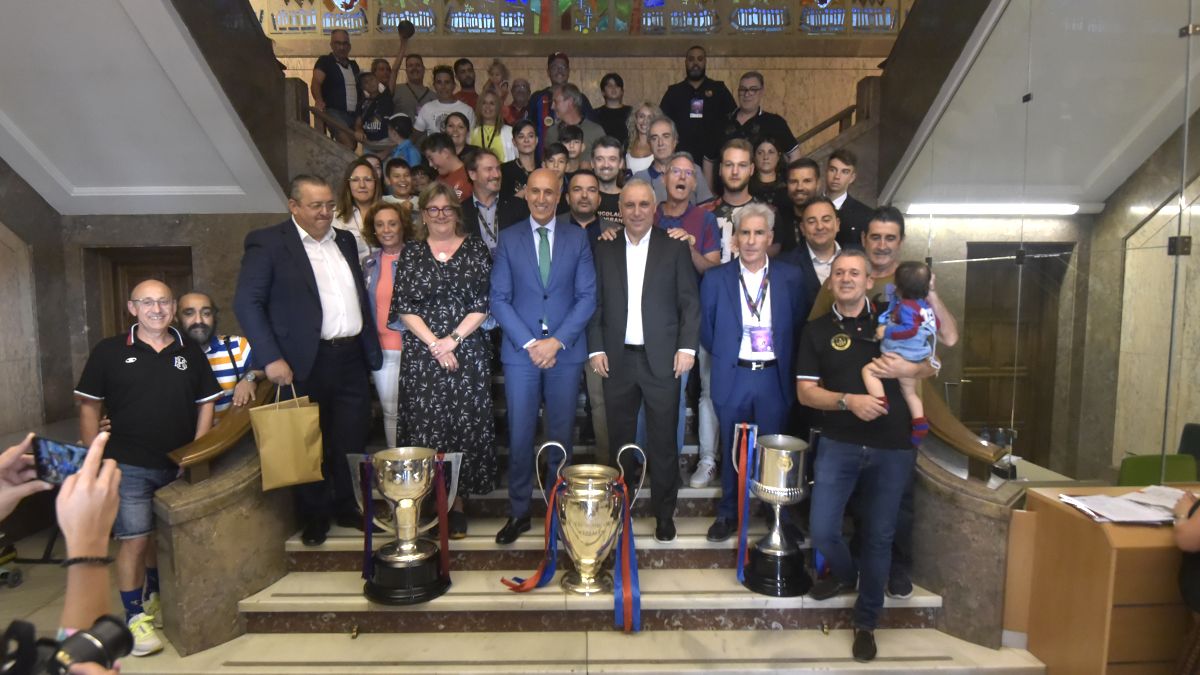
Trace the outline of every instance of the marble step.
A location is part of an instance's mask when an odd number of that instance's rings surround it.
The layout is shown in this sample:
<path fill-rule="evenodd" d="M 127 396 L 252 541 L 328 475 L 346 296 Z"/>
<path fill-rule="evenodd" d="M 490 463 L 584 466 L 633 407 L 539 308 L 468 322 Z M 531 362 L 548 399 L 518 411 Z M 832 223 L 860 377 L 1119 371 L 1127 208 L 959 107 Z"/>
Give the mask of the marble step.
<path fill-rule="evenodd" d="M 452 572 L 453 587 L 443 596 L 421 605 L 390 606 L 371 603 L 362 594 L 363 580 L 358 572 L 292 572 L 262 591 L 238 603 L 249 633 L 342 632 L 542 631 L 613 630 L 613 599 L 611 595 L 579 596 L 566 593 L 557 585 L 563 573 L 562 568 L 549 585 L 528 593 L 513 593 L 500 583 L 501 577 L 529 576 L 530 569 Z M 640 571 L 643 629 L 651 631 L 674 630 L 701 630 L 717 628 L 767 630 L 851 627 L 851 610 L 857 596 L 850 594 L 819 602 L 806 597 L 778 598 L 755 594 L 740 586 L 732 570 L 646 569 Z M 881 627 L 912 628 L 934 627 L 942 604 L 941 597 L 919 587 L 910 600 L 886 599 Z"/>
<path fill-rule="evenodd" d="M 875 633 L 880 656 L 870 664 L 855 663 L 850 657 L 851 631 L 788 630 L 748 631 L 743 630 L 650 632 L 628 635 L 612 632 L 500 633 L 427 633 L 415 635 L 258 634 L 244 635 L 218 647 L 181 658 L 169 647 L 154 657 L 124 659 L 123 674 L 155 673 L 161 675 L 392 675 L 450 673 L 466 675 L 619 673 L 623 675 L 673 673 L 815 675 L 832 673 L 842 675 L 934 673 L 940 675 L 1043 675 L 1045 667 L 1027 651 L 1011 649 L 990 650 L 930 629 L 882 629 Z"/>
<path fill-rule="evenodd" d="M 675 519 L 678 534 L 675 542 L 659 543 L 653 537 L 655 522 L 653 518 L 634 518 L 634 529 L 639 566 L 645 568 L 733 568 L 736 564 L 736 537 L 717 543 L 707 541 L 706 533 L 713 519 L 706 517 L 686 517 Z M 477 518 L 470 521 L 468 536 L 464 539 L 450 541 L 451 570 L 489 570 L 534 569 L 542 559 L 544 547 L 544 520 L 533 522 L 533 528 L 508 547 L 495 544 L 494 537 L 506 521 L 502 518 Z M 355 529 L 333 527 L 323 545 L 312 547 L 303 545 L 297 532 L 285 544 L 290 571 L 353 571 L 362 569 L 363 534 Z M 752 541 L 766 534 L 766 527 L 760 518 L 751 523 L 750 536 Z M 391 533 L 376 534 L 373 540 L 375 549 L 392 539 Z M 568 558 L 561 546 L 558 559 L 560 566 L 567 564 Z"/>

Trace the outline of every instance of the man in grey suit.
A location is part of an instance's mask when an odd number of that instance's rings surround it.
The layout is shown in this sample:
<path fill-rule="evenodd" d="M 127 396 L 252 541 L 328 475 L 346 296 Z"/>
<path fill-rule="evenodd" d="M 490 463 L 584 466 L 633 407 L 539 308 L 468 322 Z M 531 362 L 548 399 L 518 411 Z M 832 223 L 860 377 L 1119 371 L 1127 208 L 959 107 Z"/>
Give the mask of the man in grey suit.
<path fill-rule="evenodd" d="M 619 206 L 624 224 L 623 234 L 612 241 L 599 240 L 595 245 L 597 308 L 588 328 L 589 368 L 603 378 L 611 450 L 634 440 L 638 410 L 645 403 L 651 502 L 656 521 L 655 538 L 662 543 L 675 540 L 676 530 L 673 519 L 679 482 L 675 441 L 680 393 L 680 377 L 692 368 L 699 339 L 700 305 L 696 278 L 687 242 L 670 238 L 663 229 L 652 226 L 656 204 L 653 187 L 645 180 L 633 179 L 622 189 Z"/>

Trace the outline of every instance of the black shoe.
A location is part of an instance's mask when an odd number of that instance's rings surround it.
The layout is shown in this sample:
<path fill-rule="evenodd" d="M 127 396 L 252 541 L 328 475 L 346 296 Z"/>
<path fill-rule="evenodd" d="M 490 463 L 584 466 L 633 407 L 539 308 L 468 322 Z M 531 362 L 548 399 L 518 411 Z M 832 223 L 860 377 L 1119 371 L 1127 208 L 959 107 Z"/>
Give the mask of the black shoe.
<path fill-rule="evenodd" d="M 658 519 L 657 522 L 654 536 L 656 541 L 660 543 L 668 543 L 675 540 L 677 533 L 675 525 L 672 518 Z"/>
<path fill-rule="evenodd" d="M 448 518 L 449 538 L 458 540 L 463 539 L 467 536 L 468 524 L 467 517 L 465 513 L 461 511 L 451 510 L 448 514 Z"/>
<path fill-rule="evenodd" d="M 505 545 L 513 543 L 523 533 L 531 529 L 531 518 L 528 516 L 520 518 L 509 518 L 502 529 L 498 532 L 495 538 L 495 542 L 499 544 Z"/>
<path fill-rule="evenodd" d="M 339 527 L 355 529 L 360 532 L 364 532 L 363 521 L 363 515 L 355 512 L 344 512 L 335 517 L 334 521 Z M 372 522 L 372 533 L 382 533 L 384 530 L 376 524 Z"/>
<path fill-rule="evenodd" d="M 329 529 L 329 523 L 327 519 L 323 517 L 315 517 L 309 519 L 305 524 L 301 535 L 302 541 L 305 546 L 317 546 L 323 544 L 326 540 L 326 536 Z"/>
<path fill-rule="evenodd" d="M 810 590 L 807 595 L 811 599 L 819 601 L 827 600 L 842 594 L 850 593 L 854 591 L 854 586 L 839 581 L 831 576 L 820 580 L 816 581 Z"/>
<path fill-rule="evenodd" d="M 869 662 L 875 660 L 877 653 L 877 647 L 872 630 L 855 629 L 852 650 L 853 659 L 857 662 Z"/>
<path fill-rule="evenodd" d="M 711 542 L 722 542 L 728 540 L 734 533 L 737 525 L 729 519 L 718 517 L 709 528 L 707 534 L 706 539 Z"/>
<path fill-rule="evenodd" d="M 914 589 L 912 582 L 907 576 L 897 576 L 889 579 L 885 592 L 887 597 L 898 599 L 909 599 L 913 597 Z"/>

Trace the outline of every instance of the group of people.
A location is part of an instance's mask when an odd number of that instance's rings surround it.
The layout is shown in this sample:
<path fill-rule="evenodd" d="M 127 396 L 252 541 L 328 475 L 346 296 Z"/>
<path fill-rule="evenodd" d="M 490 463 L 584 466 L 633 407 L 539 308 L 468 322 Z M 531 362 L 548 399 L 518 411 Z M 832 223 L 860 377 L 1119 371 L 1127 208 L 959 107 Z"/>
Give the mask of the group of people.
<path fill-rule="evenodd" d="M 505 546 L 530 529 L 536 428 L 571 454 L 579 389 L 586 389 L 599 461 L 614 461 L 611 449 L 636 441 L 647 449 L 646 466 L 624 467 L 649 476 L 656 540 L 672 542 L 688 379 L 698 379 L 699 462 L 689 482 L 698 487 L 719 479 L 724 490 L 708 539 L 726 541 L 735 531 L 736 481 L 730 452 L 736 423 L 754 422 L 763 434 L 820 430 L 809 532 L 833 571 L 811 591 L 821 599 L 858 588 L 854 656 L 875 658 L 874 632 L 884 594 L 911 594 L 906 565 L 911 536 L 913 451 L 927 430 L 915 384 L 937 371 L 933 342 L 954 345 L 958 331 L 924 263 L 900 263 L 905 218 L 895 208 L 870 209 L 850 196 L 858 159 L 846 149 L 833 153 L 823 167 L 799 153 L 786 121 L 757 107 L 766 83 L 758 72 L 741 77 L 736 101 L 722 83 L 706 78 L 703 48 L 688 50 L 685 79 L 669 88 L 660 105 L 620 106 L 623 82 L 616 73 L 604 77 L 605 106 L 595 109 L 571 82 L 565 53 L 548 58 L 549 87 L 532 93 L 497 61 L 478 95 L 470 61 L 435 69 L 434 94 L 423 87 L 424 65 L 403 40 L 395 63 L 375 62 L 370 81 L 349 61 L 349 37 L 335 30 L 332 54 L 318 63 L 312 91 L 320 109 L 359 109 L 352 83 L 364 84 L 361 99 L 397 110 L 386 121 L 396 144 L 388 157 L 364 156 L 352 161 L 335 186 L 311 174 L 295 176 L 288 187 L 289 220 L 248 234 L 232 306 L 245 336 L 218 335 L 214 299 L 194 291 L 176 301 L 165 284 L 150 280 L 135 287 L 128 305 L 135 327 L 96 345 L 77 388 L 84 442 L 111 428 L 108 452 L 122 468 L 117 581 L 140 655 L 156 650 L 157 577 L 150 533 L 152 493 L 176 475 L 165 453 L 205 433 L 230 406 L 247 404 L 260 377 L 318 403 L 325 449 L 324 480 L 294 490 L 305 545 L 323 544 L 331 523 L 362 528 L 345 454 L 364 452 L 372 426 L 372 381 L 382 408 L 386 442 L 463 453 L 458 496 L 450 507 L 449 536 L 466 536 L 466 501 L 499 486 L 492 390 L 494 368 L 503 369 L 507 423 L 509 517 L 494 539 Z M 841 534 L 846 512 L 856 520 L 857 544 L 852 552 Z"/>

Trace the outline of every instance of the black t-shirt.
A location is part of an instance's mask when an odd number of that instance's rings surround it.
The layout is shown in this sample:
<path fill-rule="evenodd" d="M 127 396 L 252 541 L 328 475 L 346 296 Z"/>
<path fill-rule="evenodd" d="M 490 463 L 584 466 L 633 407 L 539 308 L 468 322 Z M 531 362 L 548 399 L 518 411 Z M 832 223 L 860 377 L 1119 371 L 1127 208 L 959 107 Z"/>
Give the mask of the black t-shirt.
<path fill-rule="evenodd" d="M 720 148 L 712 143 L 720 140 L 719 133 L 724 122 L 730 113 L 736 110 L 736 104 L 731 93 L 723 82 L 706 78 L 696 88 L 686 79 L 671 85 L 664 94 L 660 104 L 663 113 L 674 121 L 679 135 L 677 150 L 690 153 L 698 163 L 705 157 L 714 157 Z"/>
<path fill-rule="evenodd" d="M 120 463 L 155 469 L 167 469 L 175 466 L 166 455 L 195 438 L 198 404 L 218 399 L 222 392 L 200 347 L 190 340 L 184 340 L 174 328 L 170 329 L 176 341 L 159 352 L 137 338 L 135 325 L 129 333 L 104 339 L 95 346 L 86 363 L 75 393 L 88 399 L 104 401 L 112 426 L 111 436 L 104 454 Z"/>
<path fill-rule="evenodd" d="M 594 120 L 604 129 L 606 134 L 620 140 L 623 146 L 628 145 L 628 137 L 627 120 L 632 110 L 631 106 L 624 105 L 619 108 L 610 108 L 606 106 L 601 106 L 593 111 Z"/>
<path fill-rule="evenodd" d="M 516 194 L 524 189 L 528 180 L 529 172 L 515 159 L 509 161 L 505 162 L 501 165 L 501 194 L 511 196 L 524 201 L 524 196 L 519 196 Z"/>
<path fill-rule="evenodd" d="M 614 223 L 619 226 L 623 226 L 623 220 L 619 210 L 619 193 L 610 193 L 601 192 L 597 211 L 597 215 L 602 219 Z"/>
<path fill-rule="evenodd" d="M 765 137 L 773 140 L 781 155 L 785 155 L 797 146 L 796 137 L 783 117 L 760 109 L 759 113 L 742 124 L 737 121 L 737 109 L 726 117 L 719 142 L 711 153 L 705 156 L 717 162 L 716 152 L 728 141 L 737 138 L 747 139 L 752 143 Z"/>
<path fill-rule="evenodd" d="M 796 248 L 803 239 L 803 235 L 800 229 L 800 225 L 792 207 L 790 201 L 785 208 L 777 208 L 774 226 L 774 243 L 780 244 L 782 253 Z"/>
<path fill-rule="evenodd" d="M 873 339 L 879 314 L 877 307 L 868 312 L 863 312 L 857 317 L 839 318 L 837 312 L 833 311 L 808 322 L 803 330 L 797 350 L 795 372 L 797 379 L 820 380 L 822 388 L 834 392 L 853 394 L 868 394 L 860 370 L 880 353 L 879 343 Z M 823 438 L 879 449 L 911 449 L 911 415 L 896 379 L 883 379 L 883 383 L 889 406 L 889 414 L 866 423 L 849 411 L 820 411 L 815 424 L 821 426 Z"/>
<path fill-rule="evenodd" d="M 357 115 L 362 121 L 363 132 L 368 141 L 376 142 L 388 140 L 388 123 L 387 118 L 393 114 L 393 102 L 390 92 L 385 91 L 373 98 L 360 100 Z"/>

